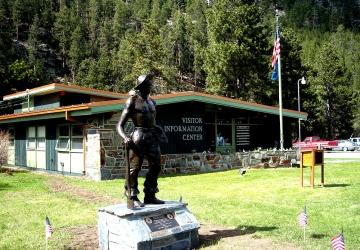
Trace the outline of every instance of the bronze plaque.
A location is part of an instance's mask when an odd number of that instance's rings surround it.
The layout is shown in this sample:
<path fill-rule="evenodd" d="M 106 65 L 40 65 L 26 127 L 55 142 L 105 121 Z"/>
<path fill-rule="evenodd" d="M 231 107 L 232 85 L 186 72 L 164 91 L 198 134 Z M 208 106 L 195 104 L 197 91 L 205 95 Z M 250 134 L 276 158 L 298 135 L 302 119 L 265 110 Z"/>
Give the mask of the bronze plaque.
<path fill-rule="evenodd" d="M 173 227 L 178 227 L 179 225 L 175 218 L 175 214 L 173 213 L 165 213 L 167 214 L 163 214 L 155 216 L 145 217 L 144 220 L 146 224 L 152 232 L 154 232 L 166 229 L 175 228 Z"/>

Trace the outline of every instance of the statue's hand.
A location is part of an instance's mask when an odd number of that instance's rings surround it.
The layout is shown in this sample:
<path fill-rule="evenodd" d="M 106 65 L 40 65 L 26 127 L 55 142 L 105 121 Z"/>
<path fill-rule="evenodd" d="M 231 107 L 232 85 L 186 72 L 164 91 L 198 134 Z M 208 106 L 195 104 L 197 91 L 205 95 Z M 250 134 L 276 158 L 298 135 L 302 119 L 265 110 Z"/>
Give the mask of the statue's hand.
<path fill-rule="evenodd" d="M 126 147 L 126 148 L 131 149 L 134 151 L 137 151 L 138 150 L 137 146 L 131 138 L 127 137 L 125 138 L 124 139 L 124 143 Z"/>
<path fill-rule="evenodd" d="M 124 143 L 126 146 L 130 146 L 133 142 L 131 138 L 127 137 L 124 138 Z"/>

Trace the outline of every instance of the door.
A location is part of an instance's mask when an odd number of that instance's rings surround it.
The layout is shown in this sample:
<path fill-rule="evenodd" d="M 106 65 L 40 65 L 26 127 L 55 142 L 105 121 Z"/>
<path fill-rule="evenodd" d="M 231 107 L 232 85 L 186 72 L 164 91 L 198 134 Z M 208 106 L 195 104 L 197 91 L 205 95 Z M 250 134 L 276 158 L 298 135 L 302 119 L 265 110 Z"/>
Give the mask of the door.
<path fill-rule="evenodd" d="M 46 128 L 46 169 L 49 170 L 53 171 L 57 171 L 57 156 L 55 148 L 56 146 L 56 126 L 54 126 L 48 125 Z"/>
<path fill-rule="evenodd" d="M 16 127 L 15 136 L 15 165 L 17 166 L 21 166 L 26 167 L 26 127 L 24 126 L 22 127 Z"/>

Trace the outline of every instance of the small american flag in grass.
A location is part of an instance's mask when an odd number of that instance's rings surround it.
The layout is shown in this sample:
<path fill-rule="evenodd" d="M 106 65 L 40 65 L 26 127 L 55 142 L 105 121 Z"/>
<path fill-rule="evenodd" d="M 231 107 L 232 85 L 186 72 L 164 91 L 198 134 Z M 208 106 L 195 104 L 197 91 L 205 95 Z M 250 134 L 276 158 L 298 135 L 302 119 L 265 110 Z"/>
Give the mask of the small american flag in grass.
<path fill-rule="evenodd" d="M 333 250 L 345 250 L 345 246 L 344 237 L 342 233 L 339 234 L 333 238 L 332 239 L 331 241 L 332 247 Z"/>
<path fill-rule="evenodd" d="M 306 210 L 306 206 L 305 206 L 303 211 L 299 214 L 298 218 L 300 227 L 305 227 L 308 223 L 308 219 Z"/>
<path fill-rule="evenodd" d="M 46 238 L 50 238 L 52 236 L 53 230 L 49 219 L 46 215 L 45 224 L 45 232 Z"/>

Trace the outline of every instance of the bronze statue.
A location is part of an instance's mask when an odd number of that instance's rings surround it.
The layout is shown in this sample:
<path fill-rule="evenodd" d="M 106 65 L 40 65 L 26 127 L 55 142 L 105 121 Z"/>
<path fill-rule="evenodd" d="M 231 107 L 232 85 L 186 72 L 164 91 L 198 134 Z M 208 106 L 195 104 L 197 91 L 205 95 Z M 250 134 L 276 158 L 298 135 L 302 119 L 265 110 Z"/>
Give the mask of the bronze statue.
<path fill-rule="evenodd" d="M 155 193 L 159 192 L 157 180 L 161 169 L 160 162 L 160 148 L 159 143 L 167 139 L 161 127 L 156 125 L 156 104 L 154 100 L 149 97 L 150 92 L 153 86 L 152 80 L 153 76 L 152 74 L 138 76 L 135 92 L 128 99 L 117 126 L 117 130 L 119 134 L 124 140 L 126 146 L 129 150 L 128 160 L 131 162 L 128 183 L 129 189 L 125 184 L 125 193 L 133 202 L 136 207 L 141 207 L 145 205 L 136 197 L 139 193 L 138 186 L 138 174 L 142 166 L 144 158 L 147 158 L 149 165 L 149 170 L 146 175 L 146 179 L 144 183 L 144 204 L 164 204 L 164 201 L 156 198 Z M 127 135 L 124 130 L 125 125 L 130 117 L 135 127 L 134 131 L 131 135 Z"/>

